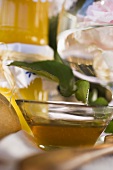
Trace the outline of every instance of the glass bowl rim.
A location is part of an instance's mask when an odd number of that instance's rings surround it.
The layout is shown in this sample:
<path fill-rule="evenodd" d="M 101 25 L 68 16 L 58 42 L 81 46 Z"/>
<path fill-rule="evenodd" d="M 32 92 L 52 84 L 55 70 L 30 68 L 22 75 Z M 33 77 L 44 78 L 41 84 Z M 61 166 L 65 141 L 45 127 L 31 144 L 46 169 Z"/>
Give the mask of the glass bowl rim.
<path fill-rule="evenodd" d="M 60 17 L 63 18 L 61 16 L 63 15 L 70 20 L 77 20 L 77 19 L 75 15 L 69 11 L 65 9 L 66 0 L 64 0 L 62 7 L 62 9 L 59 15 L 59 19 Z M 96 24 L 92 25 L 94 24 L 88 25 L 86 27 L 91 27 L 89 26 L 94 27 L 97 26 L 95 27 L 104 26 L 113 26 L 113 24 L 112 23 L 104 24 L 105 23 L 99 24 L 98 23 Z M 82 27 L 82 26 L 78 26 L 78 28 L 81 27 Z M 86 26 L 83 26 L 84 27 Z"/>
<path fill-rule="evenodd" d="M 19 99 L 15 100 L 17 104 L 18 105 L 22 103 L 29 103 L 33 104 L 31 103 L 36 104 L 50 104 L 63 106 L 72 107 L 70 106 L 74 107 L 75 106 L 77 108 L 81 107 L 82 108 L 102 108 L 103 109 L 104 108 L 113 109 L 113 106 L 99 106 L 87 105 L 83 103 L 78 102 L 74 102 L 60 101 L 45 101 L 31 100 L 22 99 Z"/>
<path fill-rule="evenodd" d="M 82 27 L 82 25 L 75 27 L 78 28 L 84 28 L 82 29 L 86 28 L 90 28 L 88 27 L 93 28 L 100 27 L 113 26 L 113 24 L 111 23 L 104 23 L 106 24 L 102 23 L 103 24 L 94 23 L 96 24 L 87 25 L 83 25 Z M 62 12 L 62 16 L 63 15 L 70 20 L 76 20 L 76 16 L 68 11 L 63 10 Z M 59 18 L 60 18 L 60 17 L 59 16 Z M 82 22 L 81 21 L 81 23 L 82 23 Z M 84 23 L 84 22 L 83 21 L 83 23 Z"/>
<path fill-rule="evenodd" d="M 76 16 L 73 14 L 67 11 L 63 10 L 62 13 L 65 17 L 71 19 L 69 20 L 74 20 L 72 19 L 76 20 Z"/>

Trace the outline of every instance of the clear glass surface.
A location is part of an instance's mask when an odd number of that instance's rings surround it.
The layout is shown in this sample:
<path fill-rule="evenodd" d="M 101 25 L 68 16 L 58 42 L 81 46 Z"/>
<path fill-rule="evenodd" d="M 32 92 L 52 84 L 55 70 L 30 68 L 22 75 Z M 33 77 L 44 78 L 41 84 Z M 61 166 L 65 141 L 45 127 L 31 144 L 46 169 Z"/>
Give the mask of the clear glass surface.
<path fill-rule="evenodd" d="M 104 0 L 64 0 L 64 1 L 61 12 L 60 13 L 59 17 L 58 30 L 58 35 L 61 31 L 62 32 L 65 30 L 72 29 L 76 27 L 81 27 L 83 25 L 89 25 L 89 18 L 93 19 L 92 20 L 90 23 L 90 25 L 94 25 L 95 23 L 99 23 L 98 20 L 97 22 L 93 16 L 93 13 L 92 15 L 88 14 L 90 13 L 90 7 L 91 9 L 93 4 L 94 6 L 94 4 L 99 2 L 99 7 L 103 6 Z M 99 8 L 95 9 L 95 10 L 99 10 L 97 9 Z"/>
<path fill-rule="evenodd" d="M 91 107 L 83 105 L 79 105 L 78 103 L 68 102 L 42 102 L 26 100 L 16 100 L 17 103 L 22 112 L 24 117 L 32 131 L 34 135 L 37 144 L 41 149 L 48 150 L 59 148 L 72 147 L 78 147 L 93 146 L 110 121 L 112 116 L 113 111 L 113 107 Z"/>
<path fill-rule="evenodd" d="M 112 62 L 113 48 L 113 30 L 112 17 L 110 14 L 110 1 L 102 0 L 97 1 L 91 0 L 87 1 L 75 1 L 69 8 L 68 6 L 69 0 L 66 0 L 64 4 L 61 12 L 59 18 L 58 29 L 58 33 L 57 40 L 58 44 L 57 48 L 58 52 L 61 57 L 65 62 L 67 64 L 71 67 L 75 76 L 89 81 L 94 83 L 98 83 L 105 87 L 113 93 L 113 66 Z M 111 101 L 109 105 L 113 105 L 113 101 Z M 101 19 L 103 18 L 107 18 L 105 20 Z M 105 16 L 107 12 L 108 16 Z"/>
<path fill-rule="evenodd" d="M 113 89 L 113 64 L 112 60 L 113 52 L 113 40 L 112 42 L 113 36 L 113 25 L 104 25 L 98 26 L 100 25 L 97 25 L 93 26 L 80 28 L 70 29 L 63 32 L 58 35 L 58 52 L 63 60 L 68 64 L 70 65 L 73 71 L 74 75 L 78 77 L 89 81 L 94 83 L 98 83 L 104 86 L 110 90 L 112 91 Z"/>

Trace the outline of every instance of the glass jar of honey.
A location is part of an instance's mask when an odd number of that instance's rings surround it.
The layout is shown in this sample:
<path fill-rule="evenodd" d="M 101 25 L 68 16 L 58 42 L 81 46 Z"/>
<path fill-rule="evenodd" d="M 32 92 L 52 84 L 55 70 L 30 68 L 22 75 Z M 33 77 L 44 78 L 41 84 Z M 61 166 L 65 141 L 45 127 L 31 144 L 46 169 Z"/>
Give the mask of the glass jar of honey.
<path fill-rule="evenodd" d="M 18 42 L 28 44 L 44 45 L 48 44 L 48 11 L 49 1 L 47 0 L 0 0 L 0 42 L 9 43 L 13 43 Z"/>

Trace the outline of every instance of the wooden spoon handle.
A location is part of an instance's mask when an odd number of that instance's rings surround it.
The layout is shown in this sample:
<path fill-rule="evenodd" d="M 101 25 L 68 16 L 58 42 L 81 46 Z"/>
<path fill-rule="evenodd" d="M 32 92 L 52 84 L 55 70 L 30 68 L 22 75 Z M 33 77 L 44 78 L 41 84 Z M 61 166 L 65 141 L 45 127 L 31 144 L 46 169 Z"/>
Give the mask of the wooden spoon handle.
<path fill-rule="evenodd" d="M 80 149 L 74 148 L 72 148 L 65 149 L 49 152 L 48 152 L 40 154 L 37 155 L 37 154 L 24 160 L 20 162 L 20 169 L 23 170 L 34 169 L 32 168 L 39 170 L 74 170 L 79 167 L 100 157 L 113 153 L 113 144 L 104 144 L 93 147 L 83 148 Z"/>

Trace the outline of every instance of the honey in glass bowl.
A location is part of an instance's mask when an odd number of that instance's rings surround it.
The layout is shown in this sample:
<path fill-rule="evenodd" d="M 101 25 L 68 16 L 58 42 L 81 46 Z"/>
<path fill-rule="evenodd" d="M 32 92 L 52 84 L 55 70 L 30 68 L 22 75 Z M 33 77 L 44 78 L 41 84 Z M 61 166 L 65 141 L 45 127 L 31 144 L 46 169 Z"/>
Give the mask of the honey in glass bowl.
<path fill-rule="evenodd" d="M 16 101 L 18 105 L 21 110 L 24 117 L 32 131 L 35 138 L 37 144 L 41 149 L 48 150 L 60 148 L 71 147 L 82 147 L 93 146 L 110 121 L 112 117 L 113 112 L 113 108 L 104 106 L 102 107 L 93 107 L 82 105 L 76 104 L 78 103 L 68 102 L 59 102 L 61 101 L 55 102 L 43 102 L 23 100 L 16 100 Z"/>
<path fill-rule="evenodd" d="M 48 7 L 49 3 L 48 1 L 36 0 L 0 0 L 0 42 L 10 43 L 19 42 L 27 44 L 37 44 L 44 45 L 48 43 Z"/>

